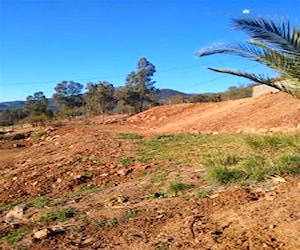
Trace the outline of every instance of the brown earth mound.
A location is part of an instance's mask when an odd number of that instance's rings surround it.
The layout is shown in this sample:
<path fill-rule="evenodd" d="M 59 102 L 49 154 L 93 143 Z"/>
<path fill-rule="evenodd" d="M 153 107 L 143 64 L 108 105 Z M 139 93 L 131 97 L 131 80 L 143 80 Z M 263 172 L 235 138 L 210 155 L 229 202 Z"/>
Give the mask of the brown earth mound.
<path fill-rule="evenodd" d="M 253 132 L 257 131 L 264 132 L 280 132 L 300 130 L 300 101 L 284 93 L 274 93 L 255 98 L 249 98 L 231 101 L 217 103 L 197 104 L 182 104 L 156 107 L 142 113 L 136 115 L 128 119 L 129 122 L 138 128 L 156 133 L 228 133 Z"/>
<path fill-rule="evenodd" d="M 288 131 L 300 129 L 300 102 L 292 97 L 280 93 L 261 97 L 211 104 L 186 104 L 158 107 L 126 119 L 122 117 L 114 117 L 103 121 L 102 117 L 87 119 L 76 119 L 56 128 L 40 128 L 24 137 L 7 134 L 0 141 L 0 249 L 173 249 L 300 249 L 300 177 L 270 177 L 270 181 L 245 188 L 241 187 L 210 185 L 203 176 L 203 170 L 200 165 L 192 162 L 186 165 L 178 166 L 170 159 L 143 161 L 136 158 L 140 143 L 152 138 L 152 133 L 213 133 L 250 131 Z M 177 196 L 164 196 L 160 192 L 178 180 L 195 185 L 193 189 L 184 191 Z M 20 211 L 13 216 L 14 208 L 16 204 Z"/>

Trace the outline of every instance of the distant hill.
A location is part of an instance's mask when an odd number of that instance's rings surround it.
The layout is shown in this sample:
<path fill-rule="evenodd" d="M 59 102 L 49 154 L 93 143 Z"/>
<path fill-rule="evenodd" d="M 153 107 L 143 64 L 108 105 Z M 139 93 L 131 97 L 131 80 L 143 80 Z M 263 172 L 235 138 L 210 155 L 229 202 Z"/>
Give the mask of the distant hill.
<path fill-rule="evenodd" d="M 175 90 L 171 89 L 160 89 L 158 93 L 157 92 L 157 97 L 160 103 L 161 102 L 162 102 L 167 99 L 173 96 L 180 95 L 187 97 L 190 97 L 196 94 L 189 94 Z"/>
<path fill-rule="evenodd" d="M 25 101 L 12 101 L 10 102 L 1 102 L 0 105 L 0 111 L 11 109 L 17 109 L 21 108 L 25 105 Z"/>

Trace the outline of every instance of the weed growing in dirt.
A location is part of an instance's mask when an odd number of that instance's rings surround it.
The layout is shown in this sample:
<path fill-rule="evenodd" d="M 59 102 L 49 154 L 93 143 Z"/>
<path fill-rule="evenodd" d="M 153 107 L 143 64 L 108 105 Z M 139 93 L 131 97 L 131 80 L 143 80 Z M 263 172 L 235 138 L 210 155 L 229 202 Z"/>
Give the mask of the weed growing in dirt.
<path fill-rule="evenodd" d="M 176 182 L 175 182 L 170 184 L 168 189 L 174 196 L 178 196 L 178 193 L 181 191 L 193 188 L 194 186 L 194 185 L 190 183 Z"/>
<path fill-rule="evenodd" d="M 16 230 L 12 231 L 5 235 L 0 238 L 0 240 L 5 241 L 9 244 L 11 245 L 16 243 L 22 239 L 29 233 L 28 230 L 20 229 L 18 230 Z"/>
<path fill-rule="evenodd" d="M 72 218 L 77 215 L 78 212 L 75 209 L 71 208 L 64 208 L 64 209 L 51 212 L 48 213 L 42 216 L 37 220 L 40 222 L 63 222 Z"/>
<path fill-rule="evenodd" d="M 32 141 L 36 143 L 37 142 L 45 135 L 46 135 L 46 131 L 42 130 L 38 130 L 40 131 L 37 131 L 31 134 L 31 139 L 34 140 Z"/>
<path fill-rule="evenodd" d="M 134 133 L 119 133 L 118 135 L 117 133 L 117 138 L 120 139 L 142 139 L 143 137 L 144 136 Z"/>
<path fill-rule="evenodd" d="M 30 206 L 40 208 L 44 207 L 49 205 L 52 200 L 53 199 L 49 196 L 43 195 L 45 196 L 38 196 L 28 201 L 27 200 L 27 205 Z"/>
<path fill-rule="evenodd" d="M 92 184 L 84 184 L 80 186 L 79 189 L 80 192 L 89 193 L 91 193 L 99 191 L 101 189 L 98 185 Z"/>
<path fill-rule="evenodd" d="M 152 183 L 154 183 L 161 182 L 167 179 L 168 174 L 165 172 L 158 172 L 154 173 L 151 177 L 151 179 L 150 179 Z"/>
<path fill-rule="evenodd" d="M 133 157 L 124 157 L 126 158 L 122 158 L 119 160 L 121 164 L 126 165 L 128 165 L 134 162 L 135 162 L 136 159 Z"/>
<path fill-rule="evenodd" d="M 107 218 L 106 224 L 110 227 L 116 226 L 118 223 L 118 222 L 117 218 L 109 218 L 108 220 Z"/>
<path fill-rule="evenodd" d="M 94 219 L 91 221 L 91 225 L 98 228 L 98 227 L 100 228 L 109 227 L 113 227 L 117 225 L 118 223 L 118 219 L 116 218 L 104 218 L 102 219 Z"/>
<path fill-rule="evenodd" d="M 205 189 L 201 189 L 197 191 L 196 196 L 196 197 L 201 199 L 204 198 L 208 197 L 209 193 L 209 190 Z"/>
<path fill-rule="evenodd" d="M 130 218 L 134 218 L 138 215 L 138 211 L 135 209 L 129 209 L 123 212 L 125 213 L 123 214 L 125 218 L 130 219 Z"/>
<path fill-rule="evenodd" d="M 0 213 L 10 209 L 19 203 L 19 201 L 11 201 L 4 203 L 0 203 Z"/>

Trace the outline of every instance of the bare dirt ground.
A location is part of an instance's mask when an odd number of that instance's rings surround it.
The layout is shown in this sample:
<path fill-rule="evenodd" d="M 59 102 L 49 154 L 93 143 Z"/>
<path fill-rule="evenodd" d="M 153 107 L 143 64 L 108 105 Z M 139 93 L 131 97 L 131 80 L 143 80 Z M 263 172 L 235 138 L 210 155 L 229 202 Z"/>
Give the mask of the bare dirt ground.
<path fill-rule="evenodd" d="M 158 107 L 128 118 L 117 117 L 106 119 L 106 124 L 101 124 L 102 118 L 81 119 L 73 120 L 61 126 L 42 128 L 43 134 L 21 139 L 0 140 L 0 220 L 0 249 L 172 249 L 300 249 L 300 177 L 290 177 L 248 187 L 220 186 L 213 187 L 208 194 L 200 198 L 192 195 L 189 191 L 183 192 L 180 196 L 155 199 L 149 198 L 149 194 L 159 190 L 161 183 L 153 179 L 163 178 L 155 173 L 165 166 L 159 166 L 157 162 L 130 162 L 130 158 L 134 156 L 134 140 L 125 137 L 120 139 L 120 133 L 138 133 L 149 139 L 153 134 L 164 133 L 209 133 L 207 134 L 254 132 L 273 133 L 275 132 L 300 131 L 300 102 L 292 97 L 280 93 L 261 97 L 211 104 L 186 104 Z M 179 175 L 184 181 L 195 184 L 198 189 L 205 189 L 209 184 L 202 176 L 199 166 L 186 166 L 185 171 L 171 173 L 171 178 L 176 179 Z M 41 216 L 67 206 L 77 212 L 66 221 L 40 221 Z M 18 223 L 7 223 L 5 217 L 13 206 L 21 203 L 28 204 Z M 11 245 L 4 240 L 6 235 L 21 230 L 26 232 L 25 238 Z M 46 205 L 36 204 L 32 202 L 36 197 L 52 197 Z M 25 132 L 34 129 L 29 127 Z"/>
<path fill-rule="evenodd" d="M 214 133 L 234 133 L 259 131 L 263 132 L 290 131 L 300 129 L 300 104 L 298 100 L 283 93 L 275 93 L 277 94 L 264 95 L 258 98 L 248 98 L 237 100 L 217 103 L 197 104 L 182 104 L 157 107 L 132 117 L 129 120 L 132 124 L 139 128 L 157 133 L 205 133 L 209 134 Z"/>

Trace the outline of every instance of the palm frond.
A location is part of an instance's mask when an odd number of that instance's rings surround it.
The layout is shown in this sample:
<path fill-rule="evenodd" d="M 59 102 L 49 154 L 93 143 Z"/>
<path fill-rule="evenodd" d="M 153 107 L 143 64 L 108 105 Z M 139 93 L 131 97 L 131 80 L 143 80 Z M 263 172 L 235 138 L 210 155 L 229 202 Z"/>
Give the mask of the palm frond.
<path fill-rule="evenodd" d="M 229 74 L 237 76 L 246 78 L 258 83 L 264 84 L 279 90 L 282 91 L 286 92 L 298 98 L 300 98 L 300 83 L 298 82 L 291 81 L 287 80 L 275 80 L 272 78 L 267 77 L 262 75 L 258 75 L 251 73 L 226 69 L 221 69 L 208 67 L 208 69 L 216 72 Z"/>
<path fill-rule="evenodd" d="M 295 28 L 291 30 L 290 24 L 288 21 L 276 23 L 271 20 L 266 19 L 262 18 L 253 19 L 249 18 L 243 19 L 233 19 L 233 27 L 239 30 L 243 30 L 253 38 L 261 41 L 269 43 L 277 49 L 285 53 L 295 55 L 300 55 L 300 30 Z"/>

